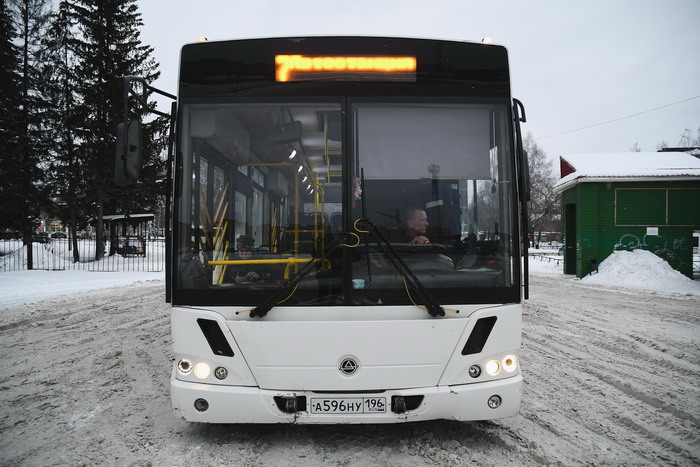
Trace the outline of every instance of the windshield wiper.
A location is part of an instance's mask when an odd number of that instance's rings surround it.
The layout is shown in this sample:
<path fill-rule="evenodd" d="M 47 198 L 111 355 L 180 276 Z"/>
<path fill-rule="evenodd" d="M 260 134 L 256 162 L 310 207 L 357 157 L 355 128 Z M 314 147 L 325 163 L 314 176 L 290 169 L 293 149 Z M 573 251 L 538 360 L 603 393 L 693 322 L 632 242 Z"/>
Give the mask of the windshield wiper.
<path fill-rule="evenodd" d="M 432 295 L 423 285 L 419 279 L 405 263 L 400 256 L 375 225 L 369 219 L 365 218 L 360 220 L 367 226 L 371 228 L 368 231 L 389 261 L 402 276 L 414 292 L 419 301 L 425 305 L 430 316 L 444 316 L 445 312 L 443 308 Z"/>
<path fill-rule="evenodd" d="M 264 317 L 279 301 L 288 291 L 294 287 L 305 277 L 314 270 L 316 260 L 320 257 L 326 257 L 332 253 L 341 243 L 338 238 L 334 238 L 324 249 L 319 255 L 318 251 L 312 256 L 311 260 L 302 267 L 295 276 L 287 280 L 276 289 L 261 303 L 251 310 L 250 317 Z"/>

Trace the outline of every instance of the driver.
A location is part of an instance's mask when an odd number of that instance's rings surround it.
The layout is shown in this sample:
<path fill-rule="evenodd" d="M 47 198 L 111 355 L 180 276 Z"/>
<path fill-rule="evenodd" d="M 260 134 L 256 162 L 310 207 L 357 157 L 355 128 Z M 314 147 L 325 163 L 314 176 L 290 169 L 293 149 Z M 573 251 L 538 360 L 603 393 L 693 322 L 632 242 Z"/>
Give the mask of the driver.
<path fill-rule="evenodd" d="M 411 245 L 415 245 L 430 244 L 430 241 L 426 235 L 428 225 L 427 212 L 421 208 L 414 208 L 407 209 L 405 217 L 406 229 L 406 240 Z"/>

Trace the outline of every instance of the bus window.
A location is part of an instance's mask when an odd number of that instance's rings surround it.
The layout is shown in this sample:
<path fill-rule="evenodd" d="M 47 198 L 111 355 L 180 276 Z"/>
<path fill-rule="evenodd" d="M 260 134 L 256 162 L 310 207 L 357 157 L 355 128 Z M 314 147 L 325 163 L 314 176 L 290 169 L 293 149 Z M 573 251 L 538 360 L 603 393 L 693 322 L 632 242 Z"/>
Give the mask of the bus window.
<path fill-rule="evenodd" d="M 370 219 L 419 279 L 446 303 L 463 301 L 469 288 L 511 286 L 513 279 L 511 272 L 512 257 L 510 237 L 512 209 L 509 179 L 509 165 L 500 161 L 512 158 L 507 142 L 507 109 L 501 106 L 415 103 L 357 103 L 352 111 L 357 143 L 355 150 L 356 172 L 364 174 L 364 213 L 356 207 L 352 217 Z M 357 301 L 377 300 L 383 303 L 406 303 L 409 299 L 403 279 L 385 258 L 377 246 L 370 244 L 368 248 L 360 248 L 353 266 L 353 277 L 366 285 L 354 294 L 360 297 Z"/>
<path fill-rule="evenodd" d="M 337 230 L 329 221 L 342 213 L 342 144 L 336 131 L 330 131 L 329 116 L 340 116 L 339 104 L 307 103 L 264 103 L 251 104 L 191 104 L 183 108 L 184 125 L 189 135 L 183 142 L 183 172 L 191 171 L 192 177 L 183 176 L 179 200 L 181 206 L 188 204 L 187 193 L 191 195 L 192 215 L 180 217 L 176 255 L 180 258 L 180 286 L 196 290 L 226 288 L 234 303 L 255 303 L 309 262 L 315 262 L 317 271 L 298 286 L 293 302 L 301 304 L 332 293 L 340 294 L 342 279 L 341 249 L 327 248 Z M 204 276 L 194 280 L 184 272 L 193 270 Z M 199 185 L 197 191 L 187 187 L 191 179 Z M 188 262 L 199 262 L 203 267 L 191 267 Z M 239 280 L 243 271 L 250 281 Z"/>

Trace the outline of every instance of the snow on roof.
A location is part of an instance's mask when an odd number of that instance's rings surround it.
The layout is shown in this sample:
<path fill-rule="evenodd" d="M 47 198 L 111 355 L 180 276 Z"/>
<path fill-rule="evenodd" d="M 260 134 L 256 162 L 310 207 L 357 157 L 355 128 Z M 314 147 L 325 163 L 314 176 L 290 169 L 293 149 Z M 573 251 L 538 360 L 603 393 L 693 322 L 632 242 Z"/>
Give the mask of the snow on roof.
<path fill-rule="evenodd" d="M 700 177 L 700 159 L 686 153 L 674 152 L 629 152 L 625 153 L 604 153 L 570 154 L 560 156 L 563 165 L 568 164 L 574 171 L 560 179 L 554 186 L 555 192 L 561 192 L 581 182 L 620 181 L 640 181 L 640 178 L 647 179 L 669 178 L 684 179 Z"/>

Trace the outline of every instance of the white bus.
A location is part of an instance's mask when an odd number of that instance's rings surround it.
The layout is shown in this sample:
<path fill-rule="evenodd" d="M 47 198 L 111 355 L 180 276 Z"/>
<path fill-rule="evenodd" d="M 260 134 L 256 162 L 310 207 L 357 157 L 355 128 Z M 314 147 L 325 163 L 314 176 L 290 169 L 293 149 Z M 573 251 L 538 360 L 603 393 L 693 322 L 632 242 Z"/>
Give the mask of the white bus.
<path fill-rule="evenodd" d="M 527 179 L 519 125 L 525 119 L 521 104 L 511 97 L 507 50 L 500 46 L 453 41 L 374 37 L 289 37 L 194 43 L 182 48 L 176 118 L 171 255 L 168 284 L 175 360 L 171 380 L 172 407 L 188 421 L 218 423 L 389 423 L 438 419 L 481 420 L 513 416 L 520 408 L 522 380 L 520 362 L 522 300 L 527 297 L 527 266 L 523 264 Z"/>

